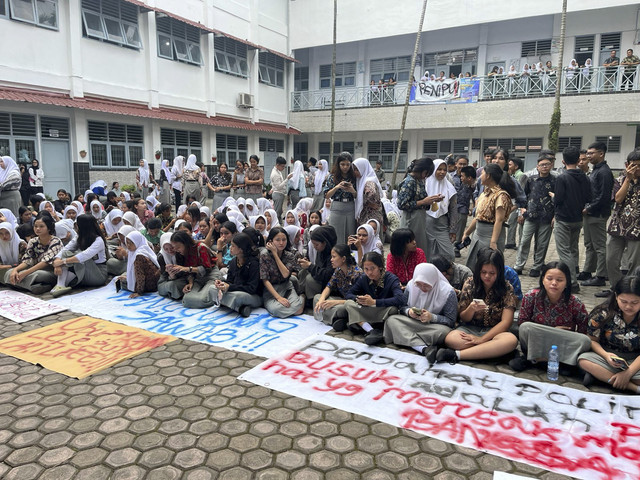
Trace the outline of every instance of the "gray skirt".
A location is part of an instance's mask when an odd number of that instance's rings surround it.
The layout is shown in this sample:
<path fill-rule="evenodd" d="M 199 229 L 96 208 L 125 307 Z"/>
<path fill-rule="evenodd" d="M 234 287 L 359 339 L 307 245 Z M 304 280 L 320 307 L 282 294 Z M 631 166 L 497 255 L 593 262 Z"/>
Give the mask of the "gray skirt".
<path fill-rule="evenodd" d="M 449 236 L 449 218 L 447 214 L 436 218 L 426 214 L 426 231 L 429 247 L 429 251 L 425 251 L 427 258 L 430 259 L 435 255 L 442 255 L 453 263 L 455 260 L 454 247 Z"/>
<path fill-rule="evenodd" d="M 472 238 L 466 263 L 467 267 L 473 271 L 477 260 L 478 251 L 483 248 L 490 246 L 494 224 L 476 222 L 476 227 Z M 505 242 L 505 229 L 503 225 L 497 243 L 498 250 L 503 254 Z"/>
<path fill-rule="evenodd" d="M 387 344 L 391 343 L 410 347 L 422 345 L 438 345 L 443 344 L 445 339 L 451 328 L 445 325 L 437 324 L 425 323 L 402 314 L 393 315 L 386 319 L 384 329 L 384 339 Z"/>
<path fill-rule="evenodd" d="M 161 192 L 158 198 L 158 200 L 162 203 L 171 204 L 171 188 L 170 184 L 166 181 L 162 182 L 162 187 Z"/>
<path fill-rule="evenodd" d="M 215 192 L 213 198 L 213 203 L 211 211 L 214 212 L 221 207 L 224 201 L 230 196 L 229 192 Z"/>
<path fill-rule="evenodd" d="M 421 248 L 425 253 L 429 252 L 429 242 L 426 231 L 426 213 L 424 209 L 419 209 L 415 210 L 403 210 L 401 214 L 400 228 L 409 228 L 414 233 L 416 241 L 417 247 Z"/>
<path fill-rule="evenodd" d="M 315 307 L 319 300 L 322 294 L 318 294 L 313 297 L 314 318 L 319 321 L 329 326 L 333 325 L 334 321 L 339 318 L 347 318 L 347 314 L 346 309 L 344 304 L 338 305 L 332 307 L 321 311 L 317 313 L 315 311 Z M 341 297 L 333 296 L 329 296 L 326 300 L 345 300 Z"/>
<path fill-rule="evenodd" d="M 395 315 L 399 310 L 395 307 L 379 307 L 361 306 L 352 300 L 347 300 L 344 305 L 348 316 L 348 324 L 351 325 L 366 322 L 370 324 L 382 324 L 390 315 Z"/>
<path fill-rule="evenodd" d="M 69 286 L 73 287 L 78 286 L 96 287 L 104 285 L 108 278 L 108 272 L 106 263 L 98 264 L 91 259 L 83 263 L 77 263 L 69 264 L 67 268 L 75 274 L 76 278 L 72 280 Z M 81 251 L 64 251 L 61 258 L 69 258 L 74 256 Z"/>
<path fill-rule="evenodd" d="M 192 181 L 184 181 L 183 198 L 183 203 L 187 204 L 186 203 L 186 198 L 189 196 L 193 196 L 196 200 L 200 201 L 201 197 L 200 183 L 196 180 Z"/>
<path fill-rule="evenodd" d="M 588 336 L 581 333 L 570 331 L 539 324 L 532 322 L 524 322 L 519 327 L 518 333 L 522 350 L 529 360 L 547 359 L 552 345 L 556 345 L 560 362 L 570 365 L 577 365 L 578 357 L 583 353 L 591 350 L 591 341 Z"/>
<path fill-rule="evenodd" d="M 239 311 L 241 307 L 248 305 L 253 308 L 258 308 L 262 306 L 262 297 L 258 295 L 252 295 L 246 292 L 240 291 L 235 291 L 231 292 L 225 292 L 220 301 L 221 305 L 235 311 Z"/>
<path fill-rule="evenodd" d="M 347 243 L 348 236 L 356 234 L 355 201 L 344 202 L 338 201 L 333 201 L 331 205 L 329 223 L 336 231 L 338 244 L 343 243 Z"/>
<path fill-rule="evenodd" d="M 293 284 L 290 280 L 282 283 L 273 285 L 274 288 L 279 295 L 289 300 L 290 306 L 286 307 L 276 300 L 266 288 L 264 289 L 263 298 L 264 308 L 273 316 L 279 318 L 285 318 L 293 315 L 298 311 L 299 311 L 304 302 L 303 298 L 297 294 Z"/>
<path fill-rule="evenodd" d="M 590 351 L 584 353 L 579 356 L 578 360 L 583 360 L 588 361 L 597 365 L 607 370 L 613 374 L 618 373 L 622 371 L 621 369 L 615 368 L 608 364 L 604 358 L 595 352 Z M 637 357 L 637 353 L 634 353 L 630 356 L 628 352 L 614 352 L 619 356 L 626 359 L 630 363 Z M 632 376 L 632 380 L 636 381 L 640 380 L 640 371 Z"/>
<path fill-rule="evenodd" d="M 0 208 L 6 208 L 10 210 L 17 218 L 19 215 L 18 209 L 22 204 L 22 200 L 20 195 L 19 190 L 8 190 L 0 192 Z"/>
<path fill-rule="evenodd" d="M 14 286 L 29 291 L 35 294 L 41 294 L 50 291 L 57 282 L 57 277 L 53 272 L 53 267 L 49 265 L 44 269 L 38 270 L 28 275 L 19 283 Z M 5 272 L 5 279 L 8 281 L 10 275 L 13 270 L 13 268 Z M 11 285 L 8 282 L 7 285 Z"/>
<path fill-rule="evenodd" d="M 315 194 L 312 196 L 313 202 L 311 208 L 311 212 L 321 210 L 324 206 L 325 201 L 325 197 L 324 194 L 320 194 L 316 195 Z"/>

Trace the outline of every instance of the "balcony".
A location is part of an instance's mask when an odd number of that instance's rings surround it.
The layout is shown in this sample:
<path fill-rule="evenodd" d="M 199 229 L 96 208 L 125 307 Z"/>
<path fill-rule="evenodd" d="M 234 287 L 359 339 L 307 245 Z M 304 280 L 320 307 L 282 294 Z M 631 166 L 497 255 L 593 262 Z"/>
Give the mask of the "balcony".
<path fill-rule="evenodd" d="M 632 67 L 594 67 L 574 70 L 564 69 L 563 74 L 559 79 L 556 72 L 527 75 L 516 74 L 512 76 L 507 75 L 479 76 L 473 78 L 478 81 L 478 101 L 544 97 L 554 96 L 559 82 L 561 95 L 579 95 L 622 92 L 640 91 L 640 65 Z M 408 87 L 408 83 L 399 83 L 390 87 L 346 87 L 336 88 L 335 109 L 395 106 L 404 104 Z M 331 108 L 331 89 L 320 89 L 322 90 L 291 92 L 292 111 L 322 110 Z M 422 103 L 411 103 L 412 106 L 433 103 L 459 103 L 454 99 Z M 427 82 L 435 84 L 440 82 Z"/>

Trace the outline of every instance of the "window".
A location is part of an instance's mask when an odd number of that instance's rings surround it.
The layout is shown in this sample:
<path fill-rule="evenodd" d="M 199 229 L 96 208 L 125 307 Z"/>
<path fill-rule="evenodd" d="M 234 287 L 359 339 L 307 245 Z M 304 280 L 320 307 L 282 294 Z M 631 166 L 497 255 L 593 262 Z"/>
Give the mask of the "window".
<path fill-rule="evenodd" d="M 469 140 L 467 139 L 458 139 L 454 140 L 423 140 L 423 154 L 432 158 L 440 158 L 444 159 L 449 153 L 460 154 L 468 154 Z"/>
<path fill-rule="evenodd" d="M 248 138 L 244 136 L 217 134 L 216 139 L 217 160 L 218 164 L 225 162 L 229 167 L 231 169 L 235 168 L 235 163 L 238 159 L 244 162 L 248 160 Z"/>
<path fill-rule="evenodd" d="M 202 57 L 200 47 L 200 30 L 196 27 L 187 24 L 166 16 L 162 17 L 156 15 L 156 24 L 158 35 L 158 56 L 171 60 L 179 61 L 196 65 L 202 65 Z"/>
<path fill-rule="evenodd" d="M 351 86 L 355 86 L 356 62 L 350 62 L 346 63 L 336 63 L 336 70 L 335 72 L 336 76 L 335 83 L 336 87 Z M 320 74 L 320 88 L 331 88 L 331 64 L 326 65 L 321 65 L 319 70 Z"/>
<path fill-rule="evenodd" d="M 202 157 L 202 133 L 198 131 L 190 131 L 161 128 L 161 140 L 162 158 L 172 161 L 177 156 L 182 155 L 185 159 L 191 154 L 195 154 L 199 161 Z"/>
<path fill-rule="evenodd" d="M 336 160 L 338 155 L 342 152 L 346 151 L 353 155 L 355 150 L 355 142 L 334 142 L 334 148 L 333 157 L 331 161 L 329 161 L 330 169 Z M 319 142 L 319 155 L 320 159 L 328 160 L 330 153 L 330 142 Z"/>
<path fill-rule="evenodd" d="M 67 118 L 49 117 L 41 116 L 40 121 L 41 139 L 60 139 L 62 140 L 69 139 L 69 121 Z"/>
<path fill-rule="evenodd" d="M 488 148 L 502 148 L 508 150 L 509 152 L 522 153 L 532 153 L 541 151 L 543 139 L 538 137 L 536 138 L 522 138 L 500 139 L 484 139 L 482 151 L 484 151 Z"/>
<path fill-rule="evenodd" d="M 593 58 L 594 47 L 595 39 L 595 35 L 588 35 L 584 36 L 576 36 L 575 40 L 575 44 L 574 57 L 579 65 L 584 65 L 588 58 Z"/>
<path fill-rule="evenodd" d="M 285 66 L 283 58 L 269 52 L 259 52 L 259 78 L 260 82 L 273 86 L 284 88 L 284 74 Z"/>
<path fill-rule="evenodd" d="M 424 54 L 422 73 L 427 70 L 432 74 L 439 75 L 440 71 L 444 71 L 446 77 L 453 73 L 456 77 L 461 73 L 469 72 L 475 75 L 477 67 L 477 49 L 462 49 L 460 50 L 431 53 Z"/>
<path fill-rule="evenodd" d="M 570 146 L 580 149 L 582 148 L 582 137 L 559 137 L 558 142 L 558 148 L 561 153 L 565 148 Z"/>
<path fill-rule="evenodd" d="M 7 15 L 6 0 L 0 0 L 0 16 L 5 16 Z"/>
<path fill-rule="evenodd" d="M 399 82 L 405 82 L 409 81 L 409 75 L 411 63 L 411 56 L 402 56 L 404 57 L 370 60 L 370 79 L 377 83 L 380 79 L 387 80 L 392 77 Z"/>
<path fill-rule="evenodd" d="M 309 88 L 309 67 L 295 67 L 294 72 L 294 91 L 307 91 Z"/>
<path fill-rule="evenodd" d="M 616 50 L 618 58 L 625 55 L 620 55 L 621 33 L 617 32 L 618 33 L 609 33 L 601 35 L 600 44 L 600 54 L 601 64 L 609 55 L 611 50 Z"/>
<path fill-rule="evenodd" d="M 144 158 L 143 137 L 143 126 L 101 122 L 89 121 L 88 125 L 90 149 L 90 163 L 93 168 L 138 168 L 140 159 Z"/>
<path fill-rule="evenodd" d="M 58 30 L 58 4 L 57 0 L 10 0 L 11 19 L 33 24 L 42 27 Z M 0 15 L 6 15 L 6 7 L 3 0 L 0 0 Z"/>
<path fill-rule="evenodd" d="M 297 160 L 306 161 L 309 159 L 308 152 L 308 143 L 304 142 L 294 142 L 294 158 Z"/>
<path fill-rule="evenodd" d="M 284 140 L 267 138 L 259 138 L 259 151 L 264 152 L 273 152 L 284 153 Z"/>
<path fill-rule="evenodd" d="M 378 161 L 382 162 L 382 168 L 386 171 L 392 171 L 394 167 L 398 143 L 397 141 L 370 141 L 368 144 L 368 158 L 371 164 L 375 166 Z M 400 153 L 400 158 L 398 166 L 398 171 L 404 172 L 407 167 L 407 141 L 403 141 Z"/>
<path fill-rule="evenodd" d="M 522 42 L 521 49 L 521 57 L 539 57 L 543 55 L 550 55 L 551 51 L 551 47 L 552 39 L 547 39 L 545 40 L 538 40 L 534 41 Z"/>
<path fill-rule="evenodd" d="M 621 136 L 595 136 L 595 142 L 601 142 L 607 144 L 607 152 L 615 153 L 619 153 L 621 150 Z"/>
<path fill-rule="evenodd" d="M 15 159 L 18 163 L 29 163 L 33 158 L 37 158 L 36 151 L 36 138 L 37 134 L 36 117 L 32 115 L 0 113 L 0 154 L 10 156 Z"/>
<path fill-rule="evenodd" d="M 142 48 L 138 24 L 138 6 L 119 0 L 82 0 L 83 35 L 87 37 L 101 40 L 107 42 L 138 49 Z"/>
<path fill-rule="evenodd" d="M 219 37 L 214 39 L 215 61 L 215 70 L 221 72 L 242 77 L 248 78 L 247 45 L 235 40 L 225 37 Z"/>

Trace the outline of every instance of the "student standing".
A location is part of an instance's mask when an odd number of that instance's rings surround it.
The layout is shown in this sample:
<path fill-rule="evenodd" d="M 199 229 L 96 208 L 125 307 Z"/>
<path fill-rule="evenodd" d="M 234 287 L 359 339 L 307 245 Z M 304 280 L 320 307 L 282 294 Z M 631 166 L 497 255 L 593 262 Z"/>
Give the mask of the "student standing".
<path fill-rule="evenodd" d="M 338 156 L 331 172 L 325 183 L 324 189 L 325 199 L 331 199 L 331 212 L 329 220 L 329 224 L 336 230 L 337 238 L 337 243 L 347 243 L 349 235 L 355 234 L 356 226 L 355 206 L 356 188 L 356 179 L 353 171 L 351 154 L 347 152 L 342 152 Z"/>
<path fill-rule="evenodd" d="M 294 174 L 292 173 L 285 177 L 284 171 L 286 167 L 286 160 L 283 156 L 276 157 L 276 163 L 270 174 L 270 180 L 272 188 L 271 193 L 274 204 L 274 209 L 277 215 L 278 222 L 282 216 L 282 211 L 287 191 L 288 182 Z"/>

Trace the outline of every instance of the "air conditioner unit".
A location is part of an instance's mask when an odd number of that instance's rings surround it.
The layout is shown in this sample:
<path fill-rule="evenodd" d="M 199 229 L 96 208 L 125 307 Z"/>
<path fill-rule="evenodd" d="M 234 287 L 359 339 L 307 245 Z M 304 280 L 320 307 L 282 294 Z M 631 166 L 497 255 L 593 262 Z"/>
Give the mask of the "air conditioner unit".
<path fill-rule="evenodd" d="M 239 93 L 238 96 L 237 102 L 237 106 L 240 108 L 246 108 L 244 109 L 253 108 L 254 106 L 254 99 L 253 95 L 246 93 Z"/>

